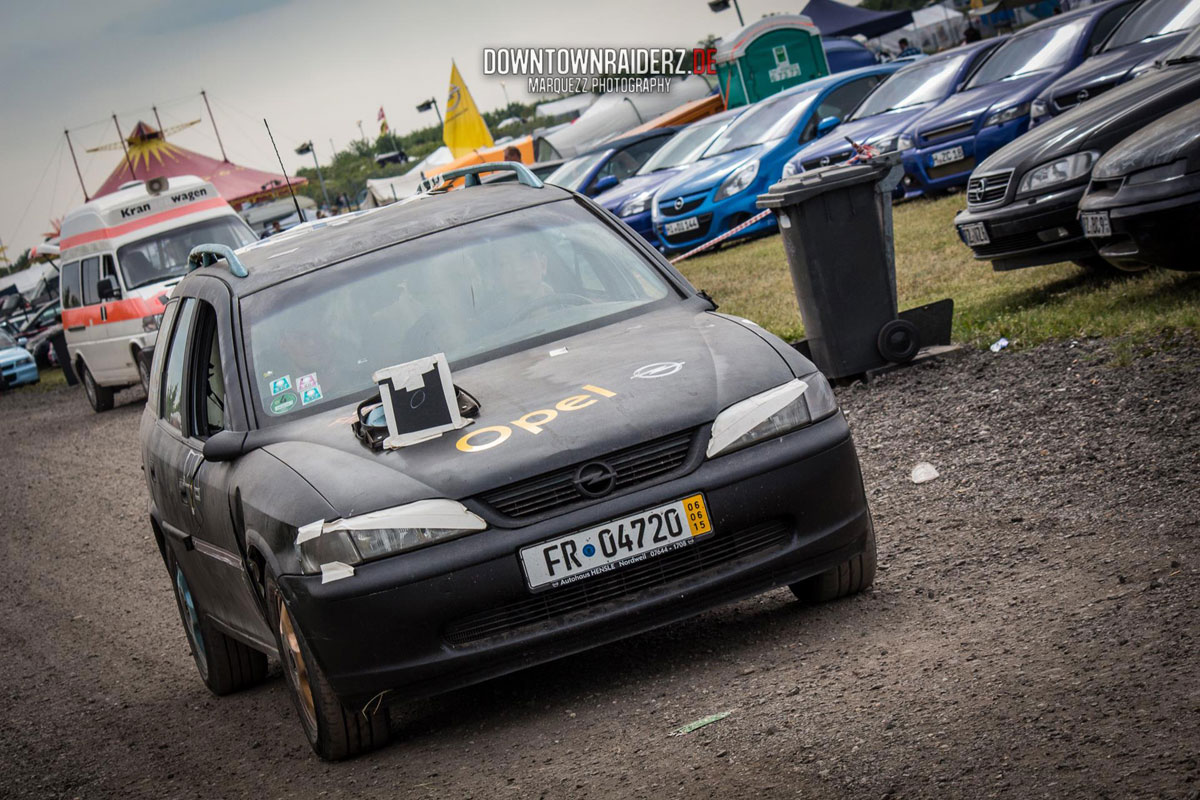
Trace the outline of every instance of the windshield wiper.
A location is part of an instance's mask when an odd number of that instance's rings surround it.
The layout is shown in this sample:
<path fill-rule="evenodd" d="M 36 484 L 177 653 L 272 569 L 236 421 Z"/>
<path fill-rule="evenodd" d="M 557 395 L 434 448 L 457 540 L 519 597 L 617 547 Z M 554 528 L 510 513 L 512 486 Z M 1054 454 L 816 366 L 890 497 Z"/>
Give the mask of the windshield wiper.
<path fill-rule="evenodd" d="M 1164 63 L 1170 65 L 1188 63 L 1192 63 L 1200 60 L 1200 54 L 1191 54 L 1187 55 L 1166 59 Z"/>

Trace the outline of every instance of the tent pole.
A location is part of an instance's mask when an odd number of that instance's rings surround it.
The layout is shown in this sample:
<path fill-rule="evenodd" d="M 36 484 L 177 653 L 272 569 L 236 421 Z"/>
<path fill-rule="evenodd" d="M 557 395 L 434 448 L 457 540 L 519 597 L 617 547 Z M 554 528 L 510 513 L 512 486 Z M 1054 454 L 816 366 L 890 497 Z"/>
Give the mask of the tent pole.
<path fill-rule="evenodd" d="M 156 106 L 152 106 L 152 108 L 158 127 L 161 139 L 165 140 L 165 131 L 162 125 L 157 108 Z"/>
<path fill-rule="evenodd" d="M 136 173 L 130 157 L 126 141 L 120 130 L 116 114 L 114 113 L 112 116 L 125 157 L 127 165 L 131 173 L 131 177 L 135 180 L 137 179 Z"/>
<path fill-rule="evenodd" d="M 65 130 L 64 132 L 75 168 L 80 182 L 84 197 L 86 203 L 90 201 L 77 160 L 69 134 L 69 130 Z"/>
<path fill-rule="evenodd" d="M 210 105 L 205 90 L 201 89 L 201 96 L 203 98 L 210 117 L 222 156 L 224 162 L 229 163 L 221 138 L 215 122 L 215 118 L 212 113 Z"/>

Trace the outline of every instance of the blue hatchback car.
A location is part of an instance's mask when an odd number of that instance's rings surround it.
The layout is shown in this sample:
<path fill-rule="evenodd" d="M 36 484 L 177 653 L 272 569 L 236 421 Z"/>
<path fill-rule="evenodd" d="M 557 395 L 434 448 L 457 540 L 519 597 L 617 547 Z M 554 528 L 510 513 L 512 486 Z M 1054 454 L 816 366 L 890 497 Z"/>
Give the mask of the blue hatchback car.
<path fill-rule="evenodd" d="M 882 80 L 910 62 L 899 61 L 838 73 L 801 84 L 751 105 L 711 143 L 701 159 L 664 185 L 653 198 L 652 211 L 655 231 L 667 252 L 693 248 L 734 228 L 757 214 L 756 197 L 781 178 L 784 164 L 806 143 L 816 140 L 848 115 Z M 770 215 L 739 232 L 733 239 L 774 231 L 775 217 Z"/>
<path fill-rule="evenodd" d="M 955 92 L 964 80 L 1005 38 L 994 38 L 961 46 L 915 62 L 891 75 L 878 86 L 838 128 L 835 136 L 823 137 L 802 148 L 784 167 L 783 176 L 787 177 L 795 173 L 845 161 L 851 156 L 853 149 L 848 139 L 856 143 L 872 145 L 881 153 L 910 149 L 913 145 L 913 130 L 923 115 Z M 904 194 L 901 186 L 896 193 Z"/>
<path fill-rule="evenodd" d="M 678 131 L 678 127 L 663 127 L 605 142 L 588 152 L 567 160 L 545 178 L 545 182 L 592 197 L 596 196 L 618 185 L 633 174 Z"/>
<path fill-rule="evenodd" d="M 907 192 L 911 196 L 965 185 L 975 166 L 1004 145 L 1020 136 L 1029 128 L 1031 103 L 1047 86 L 1072 69 L 1099 45 L 1139 0 L 1111 0 L 1048 18 L 1016 33 L 994 51 L 968 79 L 963 89 L 923 116 L 916 127 L 914 147 L 903 155 Z"/>
<path fill-rule="evenodd" d="M 0 389 L 10 388 L 30 383 L 36 383 L 39 379 L 39 372 L 33 356 L 6 331 L 0 329 Z"/>

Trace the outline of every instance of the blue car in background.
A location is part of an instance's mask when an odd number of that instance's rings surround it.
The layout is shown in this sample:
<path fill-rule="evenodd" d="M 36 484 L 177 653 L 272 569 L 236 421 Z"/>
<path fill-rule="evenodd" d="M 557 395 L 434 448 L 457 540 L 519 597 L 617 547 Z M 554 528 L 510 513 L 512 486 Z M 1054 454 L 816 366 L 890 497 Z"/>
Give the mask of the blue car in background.
<path fill-rule="evenodd" d="M 802 148 L 784 167 L 783 176 L 842 162 L 852 155 L 853 149 L 848 139 L 856 143 L 873 145 L 880 154 L 913 147 L 913 130 L 923 115 L 951 95 L 990 52 L 1003 43 L 1004 38 L 994 38 L 954 48 L 910 64 L 886 78 L 837 129 L 836 135 L 821 138 Z M 897 194 L 904 194 L 904 187 L 898 187 Z"/>
<path fill-rule="evenodd" d="M 878 60 L 877 55 L 864 45 L 851 37 L 822 37 L 822 45 L 825 52 L 828 65 L 831 73 L 836 73 L 876 64 Z"/>
<path fill-rule="evenodd" d="M 900 61 L 838 73 L 801 84 L 748 106 L 709 146 L 701 158 L 658 190 L 652 203 L 653 226 L 665 252 L 692 248 L 733 229 L 758 213 L 756 197 L 781 178 L 784 165 L 800 148 L 837 125 L 837 120 L 846 117 L 882 80 L 910 62 Z M 741 238 L 774 231 L 777 222 L 772 214 L 734 235 Z"/>
<path fill-rule="evenodd" d="M 1079 66 L 1054 82 L 1035 99 L 1032 106 L 1032 124 L 1037 124 L 1102 93 L 1150 68 L 1156 60 L 1184 39 L 1189 31 L 1200 25 L 1200 0 L 1144 0 L 1122 20 L 1102 44 L 1098 51 Z"/>
<path fill-rule="evenodd" d="M 594 197 L 614 187 L 633 174 L 660 148 L 670 140 L 679 129 L 678 127 L 664 127 L 606 142 L 594 149 L 566 161 L 549 175 L 544 178 L 544 182 L 589 196 Z"/>
<path fill-rule="evenodd" d="M 635 174 L 617 186 L 595 197 L 595 201 L 613 213 L 654 246 L 660 246 L 654 231 L 651 216 L 651 200 L 658 189 L 686 167 L 700 159 L 711 142 L 746 109 L 734 108 L 695 122 L 681 129 L 664 145 L 650 157 Z"/>
<path fill-rule="evenodd" d="M 38 368 L 32 355 L 8 331 L 0 330 L 0 389 L 10 388 L 26 384 L 38 382 L 39 378 Z"/>
<path fill-rule="evenodd" d="M 1075 67 L 1100 44 L 1139 0 L 1112 0 L 1051 17 L 1018 32 L 993 51 L 967 81 L 963 88 L 921 118 L 915 130 L 914 148 L 903 153 L 907 194 L 917 195 L 965 185 L 976 164 L 1029 129 L 1031 103 L 1048 85 Z"/>

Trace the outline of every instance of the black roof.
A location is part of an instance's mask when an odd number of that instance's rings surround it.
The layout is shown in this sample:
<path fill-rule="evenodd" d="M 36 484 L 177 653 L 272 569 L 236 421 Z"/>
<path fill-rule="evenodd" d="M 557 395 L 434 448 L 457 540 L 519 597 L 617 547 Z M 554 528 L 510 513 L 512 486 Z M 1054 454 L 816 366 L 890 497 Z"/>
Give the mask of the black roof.
<path fill-rule="evenodd" d="M 538 189 L 512 182 L 455 189 L 447 192 L 419 195 L 388 206 L 324 220 L 318 225 L 293 234 L 285 232 L 239 250 L 236 254 L 249 273 L 245 278 L 235 278 L 223 259 L 213 265 L 196 270 L 195 274 L 216 276 L 228 283 L 235 295 L 244 296 L 304 273 L 359 255 L 442 230 L 500 214 L 570 198 L 570 192 L 548 185 Z"/>

